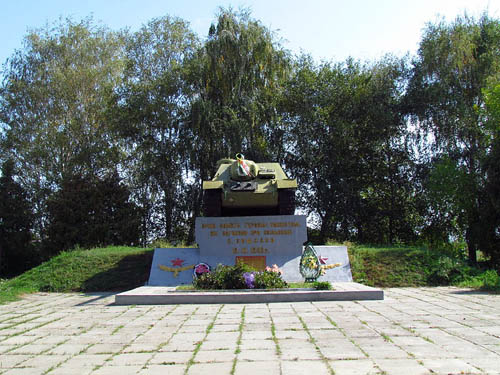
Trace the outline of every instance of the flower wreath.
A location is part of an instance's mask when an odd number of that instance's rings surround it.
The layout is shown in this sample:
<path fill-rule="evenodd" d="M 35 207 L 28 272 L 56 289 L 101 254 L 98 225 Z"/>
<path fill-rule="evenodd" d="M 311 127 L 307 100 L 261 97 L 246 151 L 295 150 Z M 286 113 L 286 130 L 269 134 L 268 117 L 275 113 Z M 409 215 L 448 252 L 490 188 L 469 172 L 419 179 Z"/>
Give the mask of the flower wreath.
<path fill-rule="evenodd" d="M 205 263 L 198 263 L 198 264 L 194 266 L 193 273 L 195 278 L 196 278 L 202 275 L 202 274 L 209 273 L 211 270 L 209 265 Z"/>

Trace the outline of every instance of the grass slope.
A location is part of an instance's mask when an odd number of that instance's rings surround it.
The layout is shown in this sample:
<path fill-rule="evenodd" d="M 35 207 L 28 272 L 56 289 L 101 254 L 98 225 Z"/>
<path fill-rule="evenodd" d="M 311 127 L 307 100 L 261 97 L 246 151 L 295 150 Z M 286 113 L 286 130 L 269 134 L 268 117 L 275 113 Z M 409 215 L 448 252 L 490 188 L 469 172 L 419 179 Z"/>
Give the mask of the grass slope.
<path fill-rule="evenodd" d="M 487 290 L 496 292 L 500 291 L 500 278 L 497 271 L 485 269 L 486 264 L 479 265 L 474 267 L 470 266 L 459 253 L 442 251 L 442 252 L 420 247 L 400 246 L 374 246 L 352 245 L 348 244 L 348 251 L 354 280 L 367 285 L 379 287 L 409 287 L 451 285 Z"/>
<path fill-rule="evenodd" d="M 349 246 L 349 255 L 351 264 L 351 268 L 354 280 L 371 286 L 384 287 L 411 287 L 424 286 L 429 284 L 428 276 L 432 261 L 429 257 L 427 250 L 419 248 L 409 247 L 382 247 L 360 246 Z"/>
<path fill-rule="evenodd" d="M 65 252 L 13 279 L 0 281 L 0 303 L 14 300 L 24 293 L 41 292 L 75 292 L 120 291 L 128 290 L 143 285 L 147 282 L 153 255 L 153 249 L 122 247 L 107 247 L 88 250 L 76 250 Z M 351 267 L 354 280 L 367 285 L 381 287 L 411 287 L 437 285 L 458 285 L 497 291 L 500 291 L 500 278 L 495 270 L 484 271 L 477 268 L 470 267 L 458 257 L 423 248 L 402 246 L 357 246 L 348 244 Z"/>
<path fill-rule="evenodd" d="M 144 285 L 148 278 L 153 255 L 152 249 L 124 247 L 109 247 L 86 250 L 77 250 L 65 252 L 15 278 L 0 282 L 0 303 L 17 299 L 20 294 L 42 291 L 51 292 L 64 292 L 123 291 Z"/>

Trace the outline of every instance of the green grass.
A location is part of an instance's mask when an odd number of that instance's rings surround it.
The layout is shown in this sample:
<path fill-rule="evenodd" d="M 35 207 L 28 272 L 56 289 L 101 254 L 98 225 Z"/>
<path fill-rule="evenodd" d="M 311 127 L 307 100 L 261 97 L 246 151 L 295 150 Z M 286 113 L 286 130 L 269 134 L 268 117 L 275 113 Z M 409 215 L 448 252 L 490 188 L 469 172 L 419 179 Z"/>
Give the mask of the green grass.
<path fill-rule="evenodd" d="M 356 245 L 348 243 L 348 250 L 352 273 L 354 281 L 377 287 L 412 287 L 446 285 L 452 285 L 496 292 L 500 292 L 500 277 L 496 271 L 485 269 L 485 262 L 475 267 L 468 265 L 462 254 L 458 252 L 437 251 L 425 247 L 405 246 L 376 246 Z"/>
<path fill-rule="evenodd" d="M 21 294 L 37 292 L 84 292 L 107 291 L 123 291 L 144 285 L 148 278 L 153 254 L 152 249 L 125 247 L 107 247 L 87 250 L 77 250 L 65 252 L 15 278 L 0 282 L 0 303 L 16 300 Z"/>
<path fill-rule="evenodd" d="M 363 246 L 349 245 L 349 255 L 353 277 L 354 280 L 367 285 L 381 287 L 394 287 L 423 286 L 428 285 L 428 262 L 427 258 L 428 250 L 416 247 L 390 246 Z"/>
<path fill-rule="evenodd" d="M 123 291 L 144 285 L 148 280 L 153 253 L 152 249 L 125 247 L 107 247 L 87 250 L 75 250 L 65 252 L 15 278 L 8 280 L 0 280 L 0 303 L 16 300 L 23 294 L 37 292 L 76 292 Z M 348 243 L 350 263 L 354 281 L 377 287 L 411 287 L 441 285 L 454 285 L 497 292 L 500 292 L 500 278 L 495 271 L 468 266 L 458 254 L 434 251 L 423 247 L 399 246 L 377 246 L 355 245 Z M 290 283 L 290 288 L 314 288 L 314 283 Z M 193 286 L 183 286 L 178 289 L 191 290 Z"/>

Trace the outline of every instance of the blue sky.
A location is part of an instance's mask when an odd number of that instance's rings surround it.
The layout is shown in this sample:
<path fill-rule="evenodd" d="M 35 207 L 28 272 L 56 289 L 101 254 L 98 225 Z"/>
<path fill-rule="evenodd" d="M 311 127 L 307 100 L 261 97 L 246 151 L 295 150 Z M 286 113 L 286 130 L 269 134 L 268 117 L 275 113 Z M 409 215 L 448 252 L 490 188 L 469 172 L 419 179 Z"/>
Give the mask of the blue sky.
<path fill-rule="evenodd" d="M 302 51 L 309 53 L 317 60 L 343 61 L 349 56 L 363 61 L 377 59 L 389 52 L 401 56 L 407 52 L 415 53 L 425 22 L 435 22 L 440 15 L 450 21 L 466 10 L 469 15 L 478 16 L 487 8 L 490 16 L 500 18 L 500 1 L 496 0 L 289 0 L 255 0 L 237 1 L 217 0 L 11 0 L 0 0 L 1 17 L 0 28 L 0 65 L 17 49 L 22 48 L 23 38 L 29 29 L 39 28 L 57 21 L 59 17 L 72 17 L 75 21 L 91 15 L 113 30 L 129 27 L 133 31 L 154 18 L 168 14 L 189 21 L 193 30 L 202 38 L 206 36 L 209 27 L 219 6 L 236 8 L 247 7 L 251 9 L 253 18 L 260 20 L 262 24 L 277 32 L 284 41 L 284 46 L 296 54 Z"/>

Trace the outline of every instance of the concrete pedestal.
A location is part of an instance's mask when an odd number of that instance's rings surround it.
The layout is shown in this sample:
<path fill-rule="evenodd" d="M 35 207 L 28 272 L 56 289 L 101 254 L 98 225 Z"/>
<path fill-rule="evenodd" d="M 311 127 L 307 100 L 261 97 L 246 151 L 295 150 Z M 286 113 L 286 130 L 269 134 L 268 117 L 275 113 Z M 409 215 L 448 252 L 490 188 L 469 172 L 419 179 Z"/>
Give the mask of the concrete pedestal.
<path fill-rule="evenodd" d="M 179 248 L 155 249 L 148 286 L 173 286 L 192 283 L 194 268 L 197 264 L 203 263 L 209 265 L 213 270 L 218 264 L 233 265 L 240 260 L 253 265 L 258 265 L 262 268 L 276 264 L 283 272 L 282 278 L 288 282 L 300 282 L 304 280 L 299 271 L 299 264 L 303 249 L 303 245 L 307 240 L 306 216 L 280 216 L 197 218 L 195 235 L 199 248 Z M 339 262 L 342 266 L 326 270 L 324 275 L 319 277 L 318 281 L 343 282 L 352 282 L 352 278 L 346 246 L 316 246 L 316 250 L 320 259 L 325 266 Z"/>

